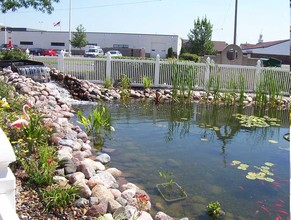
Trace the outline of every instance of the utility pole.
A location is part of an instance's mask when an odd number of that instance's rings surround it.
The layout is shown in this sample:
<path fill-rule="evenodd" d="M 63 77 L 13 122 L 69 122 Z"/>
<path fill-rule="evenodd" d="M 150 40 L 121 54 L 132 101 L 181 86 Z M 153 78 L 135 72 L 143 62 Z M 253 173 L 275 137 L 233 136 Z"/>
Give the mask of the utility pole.
<path fill-rule="evenodd" d="M 238 0 L 236 0 L 235 3 L 235 13 L 234 28 L 234 39 L 233 44 L 236 45 L 236 41 L 237 29 L 237 6 Z"/>
<path fill-rule="evenodd" d="M 71 10 L 72 12 L 71 4 L 71 0 L 69 0 L 69 49 L 68 53 L 69 51 L 69 56 L 71 56 Z"/>

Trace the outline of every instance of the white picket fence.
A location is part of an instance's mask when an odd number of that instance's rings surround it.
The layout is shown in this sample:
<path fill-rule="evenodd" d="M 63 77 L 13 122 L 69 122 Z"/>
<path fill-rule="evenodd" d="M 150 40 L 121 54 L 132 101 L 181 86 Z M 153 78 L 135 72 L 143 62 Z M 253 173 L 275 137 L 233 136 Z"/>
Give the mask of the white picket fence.
<path fill-rule="evenodd" d="M 244 91 L 255 92 L 259 81 L 263 79 L 266 73 L 273 74 L 273 78 L 276 82 L 276 85 L 283 94 L 289 94 L 290 88 L 290 72 L 288 69 L 280 68 L 262 67 L 260 61 L 258 61 L 256 66 L 243 66 L 231 65 L 215 64 L 208 58 L 206 63 L 184 62 L 161 61 L 158 55 L 155 60 L 147 60 L 115 58 L 108 56 L 104 58 L 65 57 L 61 55 L 57 57 L 47 57 L 35 56 L 30 59 L 42 62 L 47 66 L 52 68 L 56 68 L 61 71 L 81 79 L 92 81 L 103 82 L 107 79 L 111 79 L 113 82 L 120 79 L 122 74 L 127 75 L 131 81 L 132 85 L 139 86 L 143 86 L 142 78 L 145 76 L 153 80 L 153 86 L 158 87 L 169 87 L 173 86 L 173 76 L 176 74 L 192 74 L 193 78 L 192 78 L 195 88 L 205 90 L 210 79 L 219 78 L 220 89 L 225 90 L 230 89 L 233 82 L 238 83 L 242 76 L 245 84 Z"/>

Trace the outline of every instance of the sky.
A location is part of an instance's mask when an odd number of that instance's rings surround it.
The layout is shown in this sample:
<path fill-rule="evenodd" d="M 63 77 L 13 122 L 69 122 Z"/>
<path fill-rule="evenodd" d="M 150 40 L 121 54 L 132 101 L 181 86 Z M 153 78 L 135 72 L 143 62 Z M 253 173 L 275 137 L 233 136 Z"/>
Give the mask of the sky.
<path fill-rule="evenodd" d="M 31 8 L 25 9 L 21 9 L 15 12 L 10 12 L 0 15 L 0 23 L 13 27 L 22 27 L 52 31 L 68 31 L 70 26 L 73 33 L 78 25 L 82 25 L 87 32 L 135 33 L 146 34 L 174 34 L 179 36 L 184 39 L 188 39 L 189 31 L 194 28 L 194 22 L 198 17 L 202 18 L 206 16 L 213 26 L 212 40 L 219 41 L 224 41 L 229 44 L 233 43 L 234 33 L 234 26 L 235 0 L 60 0 L 60 3 L 54 3 L 54 10 L 52 14 L 47 14 L 36 11 Z M 289 0 L 238 0 L 237 31 L 237 44 L 244 43 L 258 43 L 259 35 L 262 34 L 264 42 L 271 41 L 289 39 L 290 37 L 289 29 L 291 21 Z M 60 21 L 60 26 L 52 25 Z"/>

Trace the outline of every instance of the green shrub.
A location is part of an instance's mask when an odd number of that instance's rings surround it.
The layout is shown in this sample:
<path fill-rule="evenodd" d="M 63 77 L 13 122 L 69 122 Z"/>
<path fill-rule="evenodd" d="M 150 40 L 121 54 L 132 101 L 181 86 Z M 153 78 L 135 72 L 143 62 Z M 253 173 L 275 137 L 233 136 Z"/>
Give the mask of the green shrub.
<path fill-rule="evenodd" d="M 20 49 L 18 48 L 14 49 L 5 50 L 0 52 L 0 60 L 13 60 L 28 59 L 28 58 L 27 54 Z"/>
<path fill-rule="evenodd" d="M 169 48 L 168 49 L 167 58 L 174 58 L 175 56 L 174 55 L 173 48 L 171 47 Z"/>
<path fill-rule="evenodd" d="M 184 53 L 180 55 L 179 59 L 192 61 L 196 62 L 200 62 L 201 60 L 201 59 L 198 55 L 194 54 L 186 53 Z"/>
<path fill-rule="evenodd" d="M 46 189 L 41 191 L 41 195 L 45 204 L 45 210 L 49 210 L 53 208 L 61 208 L 61 209 L 68 205 L 73 203 L 78 197 L 79 187 L 74 185 L 72 186 L 66 186 L 52 185 Z"/>
<path fill-rule="evenodd" d="M 54 146 L 42 145 L 41 145 L 35 154 L 28 157 L 29 156 L 22 157 L 20 160 L 29 178 L 29 182 L 38 186 L 44 186 L 52 184 L 53 180 L 54 173 L 57 166 L 57 159 L 56 154 L 57 150 Z"/>
<path fill-rule="evenodd" d="M 151 87 L 152 85 L 152 79 L 146 76 L 143 76 L 142 79 L 142 81 L 144 89 L 147 89 Z"/>
<path fill-rule="evenodd" d="M 104 85 L 105 88 L 109 89 L 112 85 L 112 80 L 110 78 L 106 78 Z"/>

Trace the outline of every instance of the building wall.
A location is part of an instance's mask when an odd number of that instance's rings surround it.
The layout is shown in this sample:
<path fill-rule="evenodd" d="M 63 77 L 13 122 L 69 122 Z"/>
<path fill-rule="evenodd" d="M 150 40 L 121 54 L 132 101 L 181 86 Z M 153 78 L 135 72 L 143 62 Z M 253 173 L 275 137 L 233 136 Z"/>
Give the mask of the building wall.
<path fill-rule="evenodd" d="M 251 49 L 247 49 L 243 50 L 244 53 L 247 52 L 249 53 L 250 51 L 254 54 L 262 54 L 279 55 L 284 55 L 289 56 L 290 54 L 290 41 L 288 41 L 268 47 L 262 48 Z"/>
<path fill-rule="evenodd" d="M 145 34 L 137 34 L 115 33 L 107 33 L 87 32 L 87 39 L 89 43 L 93 43 L 98 45 L 102 48 L 110 48 L 127 47 L 133 49 L 144 49 L 146 54 L 148 54 L 152 57 L 156 57 L 157 54 L 159 54 L 161 58 L 165 58 L 167 54 L 168 48 L 172 47 L 174 52 L 179 55 L 182 43 L 180 38 L 176 35 L 167 35 Z M 12 38 L 12 43 L 17 45 L 23 48 L 44 48 L 67 49 L 68 51 L 69 45 L 69 32 L 30 31 L 11 31 L 8 35 Z M 0 39 L 4 44 L 4 32 L 0 32 Z M 31 44 L 24 45 L 20 43 L 26 42 L 33 43 Z M 53 43 L 60 43 L 60 45 L 52 44 Z"/>

